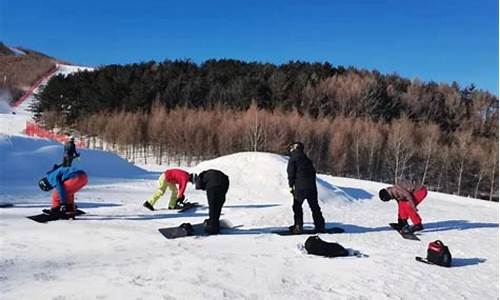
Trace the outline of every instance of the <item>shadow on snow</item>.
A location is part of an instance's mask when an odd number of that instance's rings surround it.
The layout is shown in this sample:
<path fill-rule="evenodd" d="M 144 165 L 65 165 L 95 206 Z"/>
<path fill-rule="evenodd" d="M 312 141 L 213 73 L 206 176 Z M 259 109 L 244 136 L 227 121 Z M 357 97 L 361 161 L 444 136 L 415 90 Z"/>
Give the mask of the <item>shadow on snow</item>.
<path fill-rule="evenodd" d="M 421 233 L 453 230 L 464 230 L 480 228 L 498 228 L 498 223 L 492 223 L 470 222 L 466 220 L 451 220 L 447 221 L 441 221 L 429 223 L 424 223 L 424 231 Z M 326 225 L 327 228 L 335 227 L 339 227 L 344 229 L 346 233 L 354 234 L 389 231 L 395 231 L 389 226 L 368 227 L 352 224 L 348 224 L 336 222 L 328 222 Z M 223 233 L 230 234 L 264 234 L 279 230 L 286 230 L 287 227 L 275 227 L 265 227 L 245 229 L 237 228 L 229 229 L 225 229 Z M 465 259 L 460 263 L 465 264 L 471 264 L 471 259 Z M 237 227 L 243 227 L 241 225 Z"/>
<path fill-rule="evenodd" d="M 487 260 L 483 258 L 479 258 L 475 257 L 476 258 L 452 258 L 452 262 L 451 267 L 462 267 L 466 266 L 475 265 L 482 263 L 486 261 Z"/>

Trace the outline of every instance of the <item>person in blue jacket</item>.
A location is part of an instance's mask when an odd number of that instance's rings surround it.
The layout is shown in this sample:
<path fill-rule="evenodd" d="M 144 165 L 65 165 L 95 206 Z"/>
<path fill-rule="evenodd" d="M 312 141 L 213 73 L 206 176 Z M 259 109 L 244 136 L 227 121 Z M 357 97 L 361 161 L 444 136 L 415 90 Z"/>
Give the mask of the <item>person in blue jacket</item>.
<path fill-rule="evenodd" d="M 44 191 L 49 191 L 55 188 L 52 195 L 52 206 L 50 210 L 44 210 L 44 212 L 52 214 L 63 214 L 67 217 L 74 217 L 75 213 L 74 194 L 83 188 L 88 182 L 88 175 L 82 170 L 77 169 L 73 167 L 67 167 L 55 165 L 52 171 L 49 171 L 46 176 L 39 181 L 39 188 Z"/>

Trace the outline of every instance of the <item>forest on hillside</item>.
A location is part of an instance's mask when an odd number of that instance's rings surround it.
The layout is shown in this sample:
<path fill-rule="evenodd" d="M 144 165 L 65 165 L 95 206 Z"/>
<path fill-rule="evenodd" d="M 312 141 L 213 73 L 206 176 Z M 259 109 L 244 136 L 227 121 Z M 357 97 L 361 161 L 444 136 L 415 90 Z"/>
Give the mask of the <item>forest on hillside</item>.
<path fill-rule="evenodd" d="M 265 151 L 283 153 L 290 141 L 299 140 L 304 142 L 319 171 L 335 175 L 390 182 L 408 177 L 425 183 L 435 190 L 464 195 L 493 199 L 498 193 L 498 97 L 485 91 L 478 90 L 472 85 L 461 87 L 456 83 L 449 84 L 406 79 L 396 74 L 385 75 L 378 72 L 333 66 L 327 63 L 290 62 L 280 65 L 232 60 L 209 60 L 198 65 L 189 61 L 168 61 L 125 65 L 108 65 L 93 71 L 53 77 L 38 98 L 37 104 L 33 107 L 37 120 L 49 129 L 58 128 L 78 131 L 94 143 L 103 141 L 111 144 L 130 159 L 153 152 L 160 163 L 183 158 L 193 162 L 238 151 Z"/>

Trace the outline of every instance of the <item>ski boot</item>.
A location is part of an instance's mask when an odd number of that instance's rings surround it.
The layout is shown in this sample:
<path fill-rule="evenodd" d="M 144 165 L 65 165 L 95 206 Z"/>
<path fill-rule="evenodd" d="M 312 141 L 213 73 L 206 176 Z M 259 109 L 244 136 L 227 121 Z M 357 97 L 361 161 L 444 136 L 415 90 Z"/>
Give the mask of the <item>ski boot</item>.
<path fill-rule="evenodd" d="M 62 205 L 60 210 L 61 218 L 62 219 L 72 219 L 74 220 L 76 215 L 75 210 L 73 205 L 66 205 L 68 206 Z"/>
<path fill-rule="evenodd" d="M 293 225 L 289 227 L 288 228 L 289 232 L 293 234 L 302 234 L 303 232 L 303 226 L 301 225 Z"/>
<path fill-rule="evenodd" d="M 51 215 L 59 215 L 60 213 L 60 206 L 56 206 L 58 207 L 53 207 L 49 209 L 42 209 L 42 211 L 44 214 Z"/>
<path fill-rule="evenodd" d="M 395 225 L 394 226 L 393 228 L 397 230 L 402 230 L 403 228 L 408 226 L 408 224 L 407 220 L 402 219 L 398 219 L 398 222 L 396 223 L 390 223 Z"/>
<path fill-rule="evenodd" d="M 146 200 L 143 204 L 144 207 L 152 211 L 154 211 L 154 207 L 147 201 Z"/>
<path fill-rule="evenodd" d="M 410 233 L 414 233 L 418 231 L 420 231 L 424 229 L 422 224 L 415 224 L 410 226 L 408 225 L 404 226 L 401 230 L 402 233 L 406 234 Z"/>

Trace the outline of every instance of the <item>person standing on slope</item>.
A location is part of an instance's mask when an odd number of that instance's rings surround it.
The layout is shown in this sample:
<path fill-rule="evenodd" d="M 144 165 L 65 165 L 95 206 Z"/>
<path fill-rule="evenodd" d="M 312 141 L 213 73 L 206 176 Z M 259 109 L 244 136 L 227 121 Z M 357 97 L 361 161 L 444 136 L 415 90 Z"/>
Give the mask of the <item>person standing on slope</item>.
<path fill-rule="evenodd" d="M 207 195 L 207 200 L 209 208 L 209 218 L 204 221 L 205 231 L 209 234 L 217 234 L 220 228 L 219 219 L 221 214 L 221 210 L 226 199 L 226 195 L 229 187 L 229 180 L 228 176 L 219 170 L 210 169 L 200 173 L 199 175 L 193 174 L 192 181 L 195 185 L 196 189 L 205 190 Z"/>
<path fill-rule="evenodd" d="M 179 209 L 183 207 L 184 202 L 185 198 L 184 194 L 187 184 L 190 180 L 190 174 L 182 169 L 167 169 L 158 179 L 158 187 L 154 194 L 145 202 L 144 201 L 143 206 L 153 211 L 155 203 L 163 196 L 167 188 L 171 191 L 168 209 Z"/>
<path fill-rule="evenodd" d="M 63 162 L 62 166 L 66 167 L 70 167 L 72 164 L 73 159 L 78 157 L 81 155 L 76 151 L 75 140 L 74 136 L 71 136 L 68 141 L 64 144 L 64 151 Z"/>
<path fill-rule="evenodd" d="M 52 195 L 52 206 L 50 210 L 48 209 L 42 211 L 48 214 L 57 214 L 64 218 L 74 218 L 76 210 L 74 199 L 75 193 L 82 189 L 88 182 L 88 175 L 82 170 L 77 169 L 73 167 L 66 167 L 55 165 L 52 171 L 48 172 L 46 176 L 39 181 L 39 188 L 44 191 L 49 191 L 55 188 L 55 189 Z"/>
<path fill-rule="evenodd" d="M 293 196 L 293 200 L 294 224 L 289 227 L 290 232 L 297 234 L 301 234 L 303 231 L 303 215 L 302 204 L 306 198 L 311 209 L 316 232 L 325 232 L 325 222 L 318 201 L 318 196 L 316 182 L 316 171 L 311 160 L 308 158 L 304 152 L 304 145 L 300 142 L 294 142 L 289 147 L 290 158 L 287 166 L 288 180 L 290 191 Z"/>
<path fill-rule="evenodd" d="M 397 184 L 379 191 L 379 198 L 385 202 L 394 199 L 398 202 L 398 222 L 397 227 L 404 233 L 412 233 L 418 231 L 423 230 L 422 220 L 418 212 L 417 206 L 422 202 L 427 195 L 428 192 L 426 187 L 406 180 L 402 180 Z M 414 225 L 409 226 L 407 221 L 409 217 L 413 224 Z"/>

